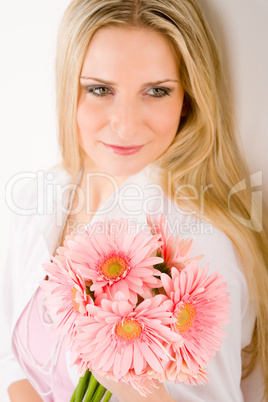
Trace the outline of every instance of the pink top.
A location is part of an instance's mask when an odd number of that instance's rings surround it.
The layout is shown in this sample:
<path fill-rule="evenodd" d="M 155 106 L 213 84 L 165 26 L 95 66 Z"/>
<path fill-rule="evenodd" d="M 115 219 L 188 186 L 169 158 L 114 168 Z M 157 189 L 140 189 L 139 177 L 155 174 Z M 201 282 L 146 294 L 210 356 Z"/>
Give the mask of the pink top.
<path fill-rule="evenodd" d="M 74 388 L 68 373 L 66 358 L 66 350 L 62 342 L 57 340 L 55 332 L 51 329 L 52 322 L 43 304 L 44 297 L 42 288 L 38 288 L 33 297 L 24 310 L 15 328 L 13 340 L 13 348 L 16 358 L 20 363 L 28 379 L 33 386 L 45 402 L 65 402 L 71 399 Z"/>

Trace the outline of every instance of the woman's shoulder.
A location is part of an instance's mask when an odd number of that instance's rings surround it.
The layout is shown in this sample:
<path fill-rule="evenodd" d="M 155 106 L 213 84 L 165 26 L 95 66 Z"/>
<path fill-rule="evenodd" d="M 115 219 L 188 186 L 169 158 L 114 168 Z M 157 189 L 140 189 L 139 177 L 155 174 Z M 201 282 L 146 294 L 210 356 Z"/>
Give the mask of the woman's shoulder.
<path fill-rule="evenodd" d="M 16 228 L 15 232 L 19 233 L 34 226 L 43 226 L 58 211 L 59 207 L 63 205 L 63 197 L 67 198 L 68 192 L 64 190 L 69 186 L 71 178 L 68 172 L 60 165 L 57 165 L 45 170 L 38 170 L 34 172 L 21 173 L 13 177 L 6 187 L 6 201 L 9 212 L 11 227 Z"/>
<path fill-rule="evenodd" d="M 69 174 L 61 165 L 57 165 L 45 170 L 39 170 L 28 175 L 20 176 L 20 187 L 9 200 L 8 204 L 10 215 L 10 229 L 13 240 L 18 247 L 21 243 L 30 244 L 34 244 L 41 234 L 45 239 L 48 247 L 51 253 L 53 252 L 64 217 L 63 211 L 65 211 L 64 206 L 67 205 L 69 195 L 71 178 Z"/>
<path fill-rule="evenodd" d="M 39 170 L 32 172 L 19 173 L 13 177 L 6 187 L 6 197 L 8 206 L 11 211 L 18 214 L 31 215 L 43 209 L 45 203 L 54 199 L 58 196 L 60 191 L 62 192 L 62 188 L 70 183 L 71 179 L 70 174 L 59 164 L 45 170 Z"/>
<path fill-rule="evenodd" d="M 162 214 L 165 216 L 168 232 L 173 236 L 178 236 L 179 239 L 185 239 L 189 238 L 193 240 L 193 254 L 198 255 L 204 255 L 202 263 L 217 267 L 226 264 L 230 267 L 236 267 L 241 268 L 239 259 L 234 245 L 228 236 L 218 227 L 214 223 L 206 220 L 204 201 L 200 200 L 200 205 L 197 205 L 195 210 L 191 210 L 188 203 L 188 210 L 186 209 L 187 205 L 183 207 L 187 200 L 183 199 L 176 202 L 165 192 L 159 183 L 158 176 L 159 174 L 157 170 L 153 170 L 148 168 L 136 176 L 134 183 L 137 187 L 129 188 L 127 201 L 134 199 L 132 203 L 138 212 L 139 210 L 141 217 L 146 220 L 146 215 L 158 216 Z"/>
<path fill-rule="evenodd" d="M 226 233 L 214 224 L 206 220 L 204 216 L 197 215 L 194 211 L 188 212 L 177 206 L 172 203 L 169 208 L 169 211 L 166 207 L 164 213 L 166 217 L 169 232 L 172 236 L 176 236 L 180 239 L 192 239 L 192 248 L 191 257 L 199 256 L 203 256 L 200 262 L 201 267 L 209 263 L 210 272 L 218 271 L 228 280 L 235 282 L 235 278 L 240 282 L 244 282 L 244 276 L 243 269 L 236 247 Z"/>

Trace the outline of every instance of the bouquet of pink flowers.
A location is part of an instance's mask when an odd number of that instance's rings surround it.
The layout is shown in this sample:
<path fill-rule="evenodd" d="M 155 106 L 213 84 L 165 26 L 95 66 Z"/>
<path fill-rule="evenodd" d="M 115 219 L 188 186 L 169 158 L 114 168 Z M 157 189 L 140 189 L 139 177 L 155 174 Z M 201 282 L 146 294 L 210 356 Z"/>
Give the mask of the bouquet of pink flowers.
<path fill-rule="evenodd" d="M 208 382 L 206 368 L 211 358 L 221 347 L 221 338 L 225 335 L 221 327 L 228 322 L 230 305 L 226 286 L 218 272 L 208 276 L 208 266 L 201 269 L 198 264 L 202 256 L 191 258 L 192 240 L 180 240 L 169 233 L 166 218 L 162 216 L 153 220 L 148 216 L 148 229 L 137 233 L 137 227 L 126 219 L 98 222 L 92 234 L 86 228 L 83 233 L 67 235 L 63 246 L 58 248 L 56 257 L 51 257 L 51 262 L 45 263 L 44 267 L 49 280 L 40 282 L 47 295 L 46 306 L 55 323 L 59 337 L 65 337 L 66 344 L 71 353 L 72 364 L 76 365 L 81 378 L 72 398 L 76 401 L 108 401 L 111 395 L 105 388 L 98 384 L 91 372 L 95 371 L 111 379 L 128 383 L 146 397 L 159 382 L 172 381 L 176 383 L 199 384 Z"/>

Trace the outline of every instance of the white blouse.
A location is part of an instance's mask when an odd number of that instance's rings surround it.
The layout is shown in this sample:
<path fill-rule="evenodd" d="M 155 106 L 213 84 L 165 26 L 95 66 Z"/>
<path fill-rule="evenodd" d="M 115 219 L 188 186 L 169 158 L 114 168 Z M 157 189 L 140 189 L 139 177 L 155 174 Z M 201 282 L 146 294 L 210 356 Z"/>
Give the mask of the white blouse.
<path fill-rule="evenodd" d="M 176 401 L 185 402 L 260 402 L 262 389 L 261 380 L 258 369 L 245 381 L 241 385 L 241 350 L 250 343 L 255 319 L 254 310 L 250 302 L 244 276 L 234 246 L 227 236 L 212 225 L 198 219 L 194 215 L 185 212 L 171 202 L 164 194 L 162 190 L 150 176 L 148 168 L 128 178 L 122 186 L 115 188 L 115 192 L 94 216 L 89 225 L 94 231 L 94 224 L 99 220 L 123 217 L 138 222 L 140 230 L 146 223 L 146 214 L 154 212 L 164 213 L 167 217 L 173 234 L 185 238 L 190 237 L 194 239 L 192 256 L 204 255 L 200 265 L 210 264 L 210 272 L 219 271 L 227 283 L 231 304 L 231 314 L 230 323 L 224 327 L 227 336 L 223 340 L 223 346 L 208 366 L 210 382 L 205 385 L 195 386 L 177 385 L 173 383 L 165 383 L 167 390 Z M 42 263 L 49 260 L 50 255 L 54 254 L 59 242 L 61 231 L 67 216 L 73 186 L 69 174 L 60 167 L 55 167 L 46 172 L 38 172 L 35 180 L 31 180 L 21 191 L 14 204 L 11 231 L 11 236 L 7 264 L 2 281 L 1 298 L 1 324 L 2 322 L 0 349 L 1 362 L 7 385 L 26 377 L 12 351 L 12 338 L 15 326 L 25 307 L 38 287 L 39 282 L 44 278 Z M 76 386 L 78 379 L 74 368 L 70 368 L 68 373 Z"/>

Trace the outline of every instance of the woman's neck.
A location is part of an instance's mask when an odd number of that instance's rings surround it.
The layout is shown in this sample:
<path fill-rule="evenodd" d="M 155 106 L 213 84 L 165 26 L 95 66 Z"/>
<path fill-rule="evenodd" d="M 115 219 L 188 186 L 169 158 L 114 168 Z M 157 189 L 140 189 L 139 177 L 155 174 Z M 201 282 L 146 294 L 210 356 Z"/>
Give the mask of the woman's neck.
<path fill-rule="evenodd" d="M 81 181 L 79 186 L 80 188 L 79 190 L 83 192 L 82 196 L 85 200 L 85 203 L 92 214 L 96 213 L 99 209 L 115 192 L 122 184 L 126 181 L 127 177 L 115 177 L 101 172 L 84 170 L 82 176 Z"/>
<path fill-rule="evenodd" d="M 116 177 L 106 172 L 100 170 L 92 161 L 85 158 L 82 176 L 79 185 L 79 190 L 76 195 L 79 198 L 75 201 L 83 203 L 82 202 L 81 198 L 83 198 L 85 207 L 84 212 L 86 214 L 90 214 L 91 217 L 96 213 L 115 192 L 127 179 L 129 177 L 122 176 Z"/>

